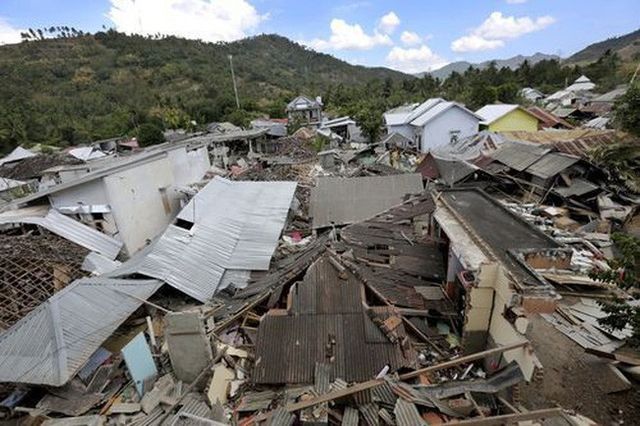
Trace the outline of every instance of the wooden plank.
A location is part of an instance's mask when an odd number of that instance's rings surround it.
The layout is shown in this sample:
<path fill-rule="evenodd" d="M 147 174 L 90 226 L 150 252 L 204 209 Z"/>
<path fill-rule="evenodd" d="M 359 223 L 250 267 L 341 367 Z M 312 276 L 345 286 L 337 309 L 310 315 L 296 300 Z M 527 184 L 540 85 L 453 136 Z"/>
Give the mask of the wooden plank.
<path fill-rule="evenodd" d="M 585 352 L 604 358 L 619 361 L 623 363 L 638 366 L 640 366 L 640 358 L 622 354 L 617 354 L 604 351 L 600 350 L 596 348 L 586 348 Z"/>
<path fill-rule="evenodd" d="M 509 424 L 521 421 L 542 419 L 562 416 L 563 412 L 562 408 L 551 408 L 545 409 L 531 411 L 524 413 L 520 413 L 501 415 L 490 417 L 480 418 L 476 418 L 444 423 L 443 426 L 458 425 L 471 425 L 475 426 L 490 425 L 498 425 Z"/>
<path fill-rule="evenodd" d="M 289 412 L 293 412 L 351 395 L 355 393 L 370 389 L 383 384 L 385 380 L 372 380 L 360 383 L 347 388 L 327 393 L 316 398 L 287 405 L 285 409 Z M 421 374 L 431 372 L 484 358 L 528 345 L 528 341 L 491 349 L 451 360 L 406 374 L 400 376 L 401 381 L 418 376 Z"/>
<path fill-rule="evenodd" d="M 454 359 L 439 364 L 414 371 L 406 374 L 400 375 L 400 379 L 403 380 L 416 377 L 422 374 L 431 372 L 446 368 L 448 368 L 462 364 L 485 358 L 489 356 L 502 353 L 511 350 L 526 346 L 529 342 L 525 340 L 525 341 L 505 346 L 503 346 Z"/>

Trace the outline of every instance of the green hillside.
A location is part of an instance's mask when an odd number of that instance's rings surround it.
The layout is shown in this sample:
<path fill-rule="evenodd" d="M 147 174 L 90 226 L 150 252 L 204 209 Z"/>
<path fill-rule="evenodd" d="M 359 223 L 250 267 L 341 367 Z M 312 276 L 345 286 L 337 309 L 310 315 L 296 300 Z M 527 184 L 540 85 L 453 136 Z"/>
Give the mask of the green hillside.
<path fill-rule="evenodd" d="M 631 33 L 618 37 L 611 38 L 600 42 L 594 43 L 588 46 L 572 55 L 564 61 L 567 64 L 584 64 L 593 62 L 597 60 L 608 51 L 615 52 L 624 62 L 636 62 L 640 61 L 640 29 Z"/>
<path fill-rule="evenodd" d="M 140 123 L 151 120 L 160 121 L 164 127 L 181 127 L 193 120 L 199 123 L 220 120 L 245 121 L 253 115 L 265 113 L 275 116 L 281 115 L 287 100 L 300 93 L 315 96 L 336 85 L 359 85 L 376 79 L 397 81 L 414 78 L 389 69 L 354 66 L 328 55 L 315 52 L 278 35 L 262 35 L 230 43 L 211 43 L 175 38 L 152 39 L 109 31 L 77 37 L 38 40 L 0 47 L 0 138 L 4 152 L 14 144 L 43 142 L 60 145 L 75 144 L 128 133 Z M 228 57 L 232 54 L 242 109 L 236 112 Z"/>

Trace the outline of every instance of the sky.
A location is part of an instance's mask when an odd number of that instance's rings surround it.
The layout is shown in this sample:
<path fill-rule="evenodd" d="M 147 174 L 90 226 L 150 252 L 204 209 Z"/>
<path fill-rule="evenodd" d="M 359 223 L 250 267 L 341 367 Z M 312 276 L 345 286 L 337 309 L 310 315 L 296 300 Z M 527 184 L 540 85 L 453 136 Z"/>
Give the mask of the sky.
<path fill-rule="evenodd" d="M 64 25 L 92 33 L 109 27 L 127 33 L 172 35 L 208 41 L 231 41 L 261 33 L 277 33 L 318 51 L 328 53 L 354 64 L 387 67 L 410 73 L 433 70 L 454 61 L 465 60 L 471 62 L 508 58 L 519 54 L 528 55 L 538 52 L 568 56 L 589 44 L 640 29 L 640 0 L 337 0 L 14 0 L 0 0 L 0 44 L 20 42 L 20 32 L 26 29 Z"/>

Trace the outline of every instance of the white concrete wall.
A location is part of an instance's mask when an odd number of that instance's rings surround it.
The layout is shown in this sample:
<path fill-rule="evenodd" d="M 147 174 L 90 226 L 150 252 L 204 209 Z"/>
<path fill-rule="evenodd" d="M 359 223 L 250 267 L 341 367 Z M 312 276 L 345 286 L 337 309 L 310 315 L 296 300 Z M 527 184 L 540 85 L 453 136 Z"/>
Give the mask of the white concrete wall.
<path fill-rule="evenodd" d="M 51 205 L 56 208 L 72 206 L 76 206 L 80 204 L 88 205 L 105 204 L 109 204 L 109 201 L 105 186 L 101 180 L 97 179 L 65 190 L 63 190 L 49 196 Z"/>
<path fill-rule="evenodd" d="M 415 128 L 407 124 L 408 125 L 399 125 L 387 126 L 387 130 L 388 134 L 395 133 L 393 132 L 398 133 L 404 136 L 412 141 L 415 141 Z"/>
<path fill-rule="evenodd" d="M 425 125 L 421 131 L 422 135 L 420 150 L 425 153 L 436 147 L 442 146 L 451 143 L 451 131 L 460 131 L 458 137 L 461 139 L 478 133 L 480 121 L 457 107 L 452 107 L 445 111 Z"/>
<path fill-rule="evenodd" d="M 147 240 L 151 240 L 160 234 L 173 219 L 179 208 L 179 197 L 174 188 L 174 177 L 171 163 L 166 156 L 155 160 L 105 177 L 104 181 L 110 205 L 119 231 L 118 238 L 122 240 L 129 256 L 147 245 Z M 162 188 L 166 188 L 167 206 L 163 201 Z"/>
<path fill-rule="evenodd" d="M 177 187 L 191 184 L 200 181 L 211 166 L 211 165 L 206 145 L 199 148 L 186 151 L 184 147 L 172 150 L 168 152 L 168 158 L 171 163 L 172 170 L 174 178 L 174 183 Z"/>

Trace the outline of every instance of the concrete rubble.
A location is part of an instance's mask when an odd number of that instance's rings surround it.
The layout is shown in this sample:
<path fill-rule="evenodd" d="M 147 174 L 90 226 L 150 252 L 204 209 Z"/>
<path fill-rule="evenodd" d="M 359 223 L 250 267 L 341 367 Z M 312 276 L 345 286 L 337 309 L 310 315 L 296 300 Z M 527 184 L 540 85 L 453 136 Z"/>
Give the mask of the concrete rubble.
<path fill-rule="evenodd" d="M 590 424 L 575 405 L 529 402 L 522 389 L 543 385 L 549 372 L 541 356 L 545 343 L 534 336 L 533 327 L 543 327 L 607 366 L 609 381 L 604 396 L 638 391 L 640 356 L 626 344 L 631 329 L 611 331 L 597 321 L 606 315 L 596 301 L 616 297 L 635 305 L 635 296 L 591 278 L 590 271 L 609 268 L 607 261 L 617 254 L 611 234 L 634 222 L 640 198 L 582 155 L 568 155 L 553 147 L 519 149 L 519 142 L 486 133 L 456 142 L 455 149 L 423 154 L 405 147 L 391 136 L 377 144 L 350 143 L 338 124 L 353 125 L 349 117 L 324 127 L 331 137 L 320 145 L 313 129 L 303 128 L 291 136 L 281 137 L 280 121 L 261 120 L 251 132 L 218 122 L 207 132 L 171 142 L 189 150 L 206 148 L 206 170 L 167 185 L 172 195 L 155 206 L 169 217 L 160 230 L 151 230 L 138 250 L 125 243 L 116 257 L 106 258 L 93 242 L 54 233 L 41 223 L 14 216 L 45 200 L 32 195 L 12 200 L 0 215 L 0 304 L 0 354 L 11 354 L 14 365 L 0 364 L 0 418 L 53 425 L 151 425 L 178 424 L 291 425 L 296 424 L 395 425 L 442 424 L 476 420 L 483 424 L 541 424 L 546 418 L 565 425 Z M 122 238 L 101 221 L 114 210 L 89 205 L 72 214 L 63 213 L 51 198 L 49 209 L 118 241 Z M 82 158 L 102 173 L 134 154 L 119 154 L 117 146 Z M 112 313 L 111 325 L 76 306 L 86 303 L 96 312 Z M 53 373 L 48 383 L 30 374 L 35 367 Z M 45 320 L 44 310 L 64 320 L 59 327 Z M 111 286 L 112 293 L 91 293 L 100 285 Z M 49 332 L 48 346 L 31 340 Z M 156 147 L 153 152 L 169 152 L 174 148 Z"/>

